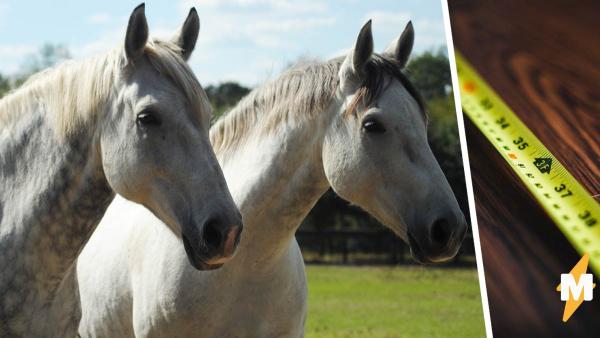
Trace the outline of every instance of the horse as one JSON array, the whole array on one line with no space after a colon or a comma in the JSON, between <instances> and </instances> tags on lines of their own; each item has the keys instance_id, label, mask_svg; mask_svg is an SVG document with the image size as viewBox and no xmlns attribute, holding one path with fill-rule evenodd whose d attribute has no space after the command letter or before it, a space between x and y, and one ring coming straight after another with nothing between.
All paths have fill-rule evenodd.
<instances>
[{"instance_id":1,"label":"horse","mask_svg":"<svg viewBox=\"0 0 600 338\"><path fill-rule=\"evenodd\" d=\"M78 259L78 274L83 311L79 332L82 337L303 337L307 308L307 288L303 259L294 235L301 222L320 197L331 187L340 196L366 210L408 243L415 260L426 263L442 262L455 256L468 228L454 195L427 142L427 117L424 101L403 72L414 43L414 32L411 22L381 55L374 53L370 20L362 27L353 49L344 57L297 66L254 90L211 127L210 138L235 201L242 212L245 224L244 237L235 257L220 270L199 272L183 264L185 255L157 218L140 206L122 199L115 199L98 228Z\"/></svg>"},{"instance_id":2,"label":"horse","mask_svg":"<svg viewBox=\"0 0 600 338\"><path fill-rule=\"evenodd\" d=\"M132 11L127 28L124 45L101 55L84 60L67 62L33 76L22 87L0 100L0 337L55 337L76 335L81 312L75 272L76 260L116 193L145 206L176 235L195 269L210 269L220 266L233 255L242 225L241 216L228 190L209 139L211 109L206 95L186 62L194 48L199 30L199 19L193 8L180 31L169 41L149 39L144 4Z\"/></svg>"}]
</instances>

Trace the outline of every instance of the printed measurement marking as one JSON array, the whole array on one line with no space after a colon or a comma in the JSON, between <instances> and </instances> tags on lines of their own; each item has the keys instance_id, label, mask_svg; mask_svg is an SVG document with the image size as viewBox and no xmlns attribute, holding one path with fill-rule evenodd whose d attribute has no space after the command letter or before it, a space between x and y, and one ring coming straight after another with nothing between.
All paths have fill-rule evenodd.
<instances>
[{"instance_id":1,"label":"printed measurement marking","mask_svg":"<svg viewBox=\"0 0 600 338\"><path fill-rule=\"evenodd\" d=\"M461 92L462 109L498 151L502 153L517 175L571 243L581 253L591 252L590 264L595 273L600 273L600 205L571 175L493 90L464 59L457 51L456 60Z\"/></svg>"}]
</instances>

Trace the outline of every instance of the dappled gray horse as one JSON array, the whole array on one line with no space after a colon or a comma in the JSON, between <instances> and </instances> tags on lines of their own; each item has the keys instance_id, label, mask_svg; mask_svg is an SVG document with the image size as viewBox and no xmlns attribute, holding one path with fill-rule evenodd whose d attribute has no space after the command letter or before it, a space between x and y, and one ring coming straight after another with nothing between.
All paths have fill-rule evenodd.
<instances>
[{"instance_id":1,"label":"dappled gray horse","mask_svg":"<svg viewBox=\"0 0 600 338\"><path fill-rule=\"evenodd\" d=\"M143 5L134 10L129 21L124 46L97 57L77 62L69 62L35 75L20 88L0 101L0 337L75 337L80 315L79 297L74 272L76 258L97 225L116 192L146 207L167 224L166 228L183 238L192 265L201 269L216 267L233 254L241 225L241 217L229 193L208 137L210 109L205 93L185 62L194 48L199 28L198 15L192 10L181 31L170 41L148 41L148 30Z\"/></svg>"},{"instance_id":2,"label":"dappled gray horse","mask_svg":"<svg viewBox=\"0 0 600 338\"><path fill-rule=\"evenodd\" d=\"M346 57L296 67L253 91L211 128L211 139L232 194L244 217L246 228L237 255L220 270L202 272L189 268L185 253L159 220L139 205L117 198L80 256L78 266L83 312L80 333L83 337L289 337L303 336L307 305L307 291L303 260L293 233L322 194L331 186L342 197L365 209L409 243L414 257L423 262L441 262L455 256L465 234L466 225L453 194L428 145L425 108L420 96L402 72L412 49L414 34L411 24L381 55L374 54L370 22L362 28L354 47Z\"/></svg>"}]
</instances>

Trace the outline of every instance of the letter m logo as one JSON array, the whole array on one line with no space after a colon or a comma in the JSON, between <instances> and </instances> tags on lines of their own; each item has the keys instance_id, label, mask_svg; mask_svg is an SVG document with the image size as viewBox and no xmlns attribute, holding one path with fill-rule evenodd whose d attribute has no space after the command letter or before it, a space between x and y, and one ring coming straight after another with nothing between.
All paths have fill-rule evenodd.
<instances>
[{"instance_id":1,"label":"letter m logo","mask_svg":"<svg viewBox=\"0 0 600 338\"><path fill-rule=\"evenodd\" d=\"M561 300L564 301L574 300L576 301L580 300L581 294L583 291L583 300L588 301L593 300L593 279L592 274L581 274L578 282L576 282L574 276L571 274L561 274L561 286L560 290L561 294Z\"/></svg>"}]
</instances>

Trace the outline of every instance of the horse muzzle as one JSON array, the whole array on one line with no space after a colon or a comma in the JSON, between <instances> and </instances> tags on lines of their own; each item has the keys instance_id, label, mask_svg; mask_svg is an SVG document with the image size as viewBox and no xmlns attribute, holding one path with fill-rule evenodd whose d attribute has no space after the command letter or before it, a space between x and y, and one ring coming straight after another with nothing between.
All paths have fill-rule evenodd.
<instances>
[{"instance_id":1,"label":"horse muzzle","mask_svg":"<svg viewBox=\"0 0 600 338\"><path fill-rule=\"evenodd\" d=\"M240 240L243 227L240 225L224 226L223 223L215 219L210 219L202 226L201 236L187 236L184 230L182 237L185 250L189 260L192 266L199 270L213 270L219 268L233 257ZM196 240L191 239L196 238Z\"/></svg>"},{"instance_id":2,"label":"horse muzzle","mask_svg":"<svg viewBox=\"0 0 600 338\"><path fill-rule=\"evenodd\" d=\"M447 218L439 218L426 227L420 227L413 230L409 228L408 233L408 240L413 258L417 261L424 264L439 263L447 261L455 257L459 250L467 230L467 225L463 217L453 220L451 216Z\"/></svg>"}]
</instances>

